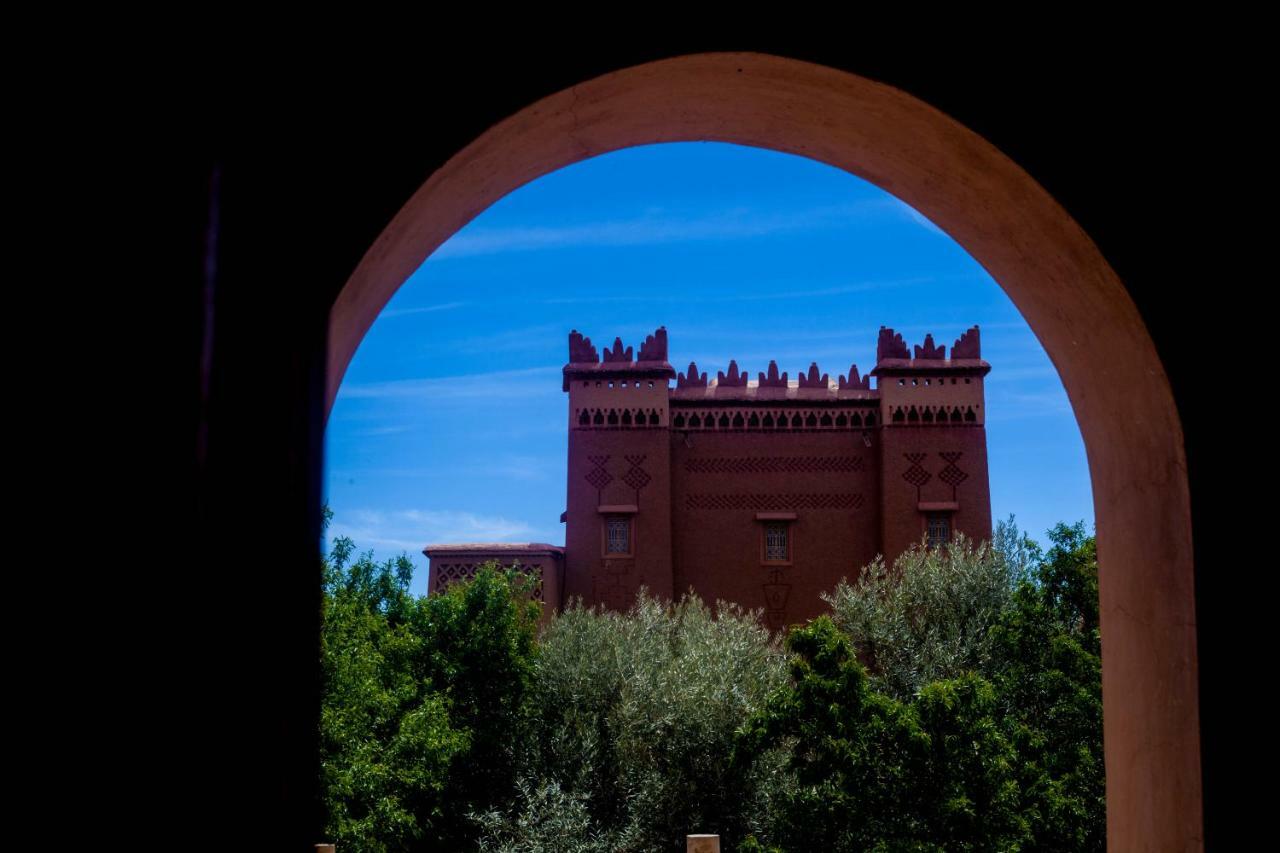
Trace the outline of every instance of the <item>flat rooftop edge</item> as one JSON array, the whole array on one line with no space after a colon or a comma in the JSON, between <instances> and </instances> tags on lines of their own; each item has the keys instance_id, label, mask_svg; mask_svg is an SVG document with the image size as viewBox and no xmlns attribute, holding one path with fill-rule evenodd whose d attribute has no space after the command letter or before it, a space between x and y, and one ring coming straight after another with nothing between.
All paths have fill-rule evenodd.
<instances>
[{"instance_id":1,"label":"flat rooftop edge","mask_svg":"<svg viewBox=\"0 0 1280 853\"><path fill-rule=\"evenodd\" d=\"M564 554L564 546L533 542L535 543L472 543L450 544L429 544L423 549L423 553L430 556L436 553L447 554L492 553L515 554Z\"/></svg>"}]
</instances>

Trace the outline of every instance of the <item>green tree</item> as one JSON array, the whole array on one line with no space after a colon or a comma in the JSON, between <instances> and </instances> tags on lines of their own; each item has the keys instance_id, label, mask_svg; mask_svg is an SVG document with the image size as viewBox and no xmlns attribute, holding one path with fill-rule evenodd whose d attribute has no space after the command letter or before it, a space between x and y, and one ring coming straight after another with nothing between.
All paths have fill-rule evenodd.
<instances>
[{"instance_id":1,"label":"green tree","mask_svg":"<svg viewBox=\"0 0 1280 853\"><path fill-rule=\"evenodd\" d=\"M539 605L531 600L525 576L486 565L472 581L453 585L443 594L415 599L408 590L413 567L406 555L377 564L369 552L356 557L353 542L339 537L324 560L321 743L322 783L327 814L326 833L345 849L380 851L473 848L478 829L470 815L506 802L514 793L515 730L532 669Z\"/></svg>"},{"instance_id":2,"label":"green tree","mask_svg":"<svg viewBox=\"0 0 1280 853\"><path fill-rule=\"evenodd\" d=\"M628 613L611 613L572 605L559 615L543 635L523 736L522 799L507 814L490 816L486 844L505 851L564 850L654 851L681 849L688 832L718 832L734 838L763 812L761 772L745 775L731 772L729 762L736 732L784 677L784 657L755 616L723 603L712 609L693 596L673 605L642 594ZM551 819L552 805L562 810L561 818Z\"/></svg>"},{"instance_id":3,"label":"green tree","mask_svg":"<svg viewBox=\"0 0 1280 853\"><path fill-rule=\"evenodd\" d=\"M1082 523L1071 526L1060 524L1048 533L1052 544L1029 578L1018 583L1012 603L992 632L999 664L994 679L1004 715L1018 749L1021 784L1028 795L1037 850L1101 850L1105 848L1105 782L1102 735L1101 663L1096 545Z\"/></svg>"},{"instance_id":4,"label":"green tree","mask_svg":"<svg viewBox=\"0 0 1280 853\"><path fill-rule=\"evenodd\" d=\"M855 583L841 582L832 594L824 595L837 626L848 636L873 675L876 687L906 702L929 682L957 677L970 670L990 674L993 664L994 642L989 632L1011 603L1015 586L1025 568L985 542L976 543L958 533L954 541L935 549L918 542L900 556L890 569L881 556L863 568ZM1006 529L1006 539L1018 538Z\"/></svg>"},{"instance_id":5,"label":"green tree","mask_svg":"<svg viewBox=\"0 0 1280 853\"><path fill-rule=\"evenodd\" d=\"M1021 811L1014 765L1016 757L995 716L997 706L992 685L975 675L929 684L909 703L875 690L849 641L825 615L788 635L792 682L776 692L742 732L735 754L735 765L745 769L770 748L788 747L797 786L785 792L777 822L764 833L766 844L786 849L819 849L837 851L888 850L1015 850L1028 833Z\"/></svg>"},{"instance_id":6,"label":"green tree","mask_svg":"<svg viewBox=\"0 0 1280 853\"><path fill-rule=\"evenodd\" d=\"M424 652L415 661L412 677L438 691L449 710L451 723L468 737L468 749L454 761L444 793L449 815L437 824L437 849L473 849L479 830L474 818L510 801L516 793L516 757L522 712L537 653L536 639L541 607L531 594L533 585L528 575L490 563L481 568L470 582L452 584L443 592L420 599L409 620Z\"/></svg>"},{"instance_id":7,"label":"green tree","mask_svg":"<svg viewBox=\"0 0 1280 853\"><path fill-rule=\"evenodd\" d=\"M415 843L429 837L444 814L443 794L453 760L468 749L470 735L451 726L446 702L415 675L415 661L423 655L422 639L408 620L415 606L407 588L413 566L406 557L375 564L371 552L353 558L354 546L348 538L336 539L324 565L325 588L321 643L323 682L321 721L322 782L328 814L326 834L346 848L374 851L412 849Z\"/></svg>"}]
</instances>

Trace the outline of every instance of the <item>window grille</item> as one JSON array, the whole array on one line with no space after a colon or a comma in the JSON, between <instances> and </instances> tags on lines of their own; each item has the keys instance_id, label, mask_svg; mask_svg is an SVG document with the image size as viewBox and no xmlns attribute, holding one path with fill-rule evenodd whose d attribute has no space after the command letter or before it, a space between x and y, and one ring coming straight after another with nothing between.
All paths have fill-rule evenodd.
<instances>
[{"instance_id":1,"label":"window grille","mask_svg":"<svg viewBox=\"0 0 1280 853\"><path fill-rule=\"evenodd\" d=\"M765 562L785 562L789 560L788 547L788 530L786 524L768 524L765 530Z\"/></svg>"},{"instance_id":2,"label":"window grille","mask_svg":"<svg viewBox=\"0 0 1280 853\"><path fill-rule=\"evenodd\" d=\"M943 514L928 515L927 541L928 547L936 547L950 541L950 516Z\"/></svg>"},{"instance_id":3,"label":"window grille","mask_svg":"<svg viewBox=\"0 0 1280 853\"><path fill-rule=\"evenodd\" d=\"M630 520L626 518L611 518L606 521L606 553L615 554L627 554L631 553L630 536Z\"/></svg>"}]
</instances>

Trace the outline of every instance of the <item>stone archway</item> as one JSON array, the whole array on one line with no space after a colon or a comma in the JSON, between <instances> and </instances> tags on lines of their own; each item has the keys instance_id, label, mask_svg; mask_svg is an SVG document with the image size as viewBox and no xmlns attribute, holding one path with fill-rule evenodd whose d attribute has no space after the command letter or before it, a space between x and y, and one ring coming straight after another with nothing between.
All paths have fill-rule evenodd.
<instances>
[{"instance_id":1,"label":"stone archway","mask_svg":"<svg viewBox=\"0 0 1280 853\"><path fill-rule=\"evenodd\" d=\"M327 411L359 342L389 298L430 253L495 200L542 175L595 155L641 144L698 140L736 143L805 156L845 170L892 192L945 230L993 275L1022 313L1057 367L1081 428L1091 470L1099 552L1109 847L1113 849L1182 849L1200 846L1202 817L1195 612L1190 506L1182 432L1169 383L1150 337L1124 286L1089 237L1031 177L986 141L930 106L898 90L833 68L761 54L696 54L645 64L601 76L536 102L487 131L452 158L417 191L378 238L340 293L331 311L326 400Z\"/></svg>"}]
</instances>

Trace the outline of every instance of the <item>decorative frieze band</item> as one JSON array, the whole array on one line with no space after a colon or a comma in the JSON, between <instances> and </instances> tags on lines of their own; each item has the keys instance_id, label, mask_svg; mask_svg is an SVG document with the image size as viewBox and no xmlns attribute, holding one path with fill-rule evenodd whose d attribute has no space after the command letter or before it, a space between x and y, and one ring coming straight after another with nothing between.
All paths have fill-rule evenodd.
<instances>
[{"instance_id":1,"label":"decorative frieze band","mask_svg":"<svg viewBox=\"0 0 1280 853\"><path fill-rule=\"evenodd\" d=\"M773 494L712 494L703 493L686 495L686 508L697 510L740 510L775 511L797 509L858 510L864 505L864 496L859 493Z\"/></svg>"},{"instance_id":2,"label":"decorative frieze band","mask_svg":"<svg viewBox=\"0 0 1280 853\"><path fill-rule=\"evenodd\" d=\"M867 408L830 409L757 409L747 410L727 408L723 409L697 409L681 411L672 415L671 427L678 430L797 430L859 429L876 426L876 412Z\"/></svg>"},{"instance_id":3,"label":"decorative frieze band","mask_svg":"<svg viewBox=\"0 0 1280 853\"><path fill-rule=\"evenodd\" d=\"M684 466L688 473L763 473L860 472L865 469L863 458L857 455L838 457L816 457L812 456L740 458L730 457L695 458L686 459Z\"/></svg>"}]
</instances>

